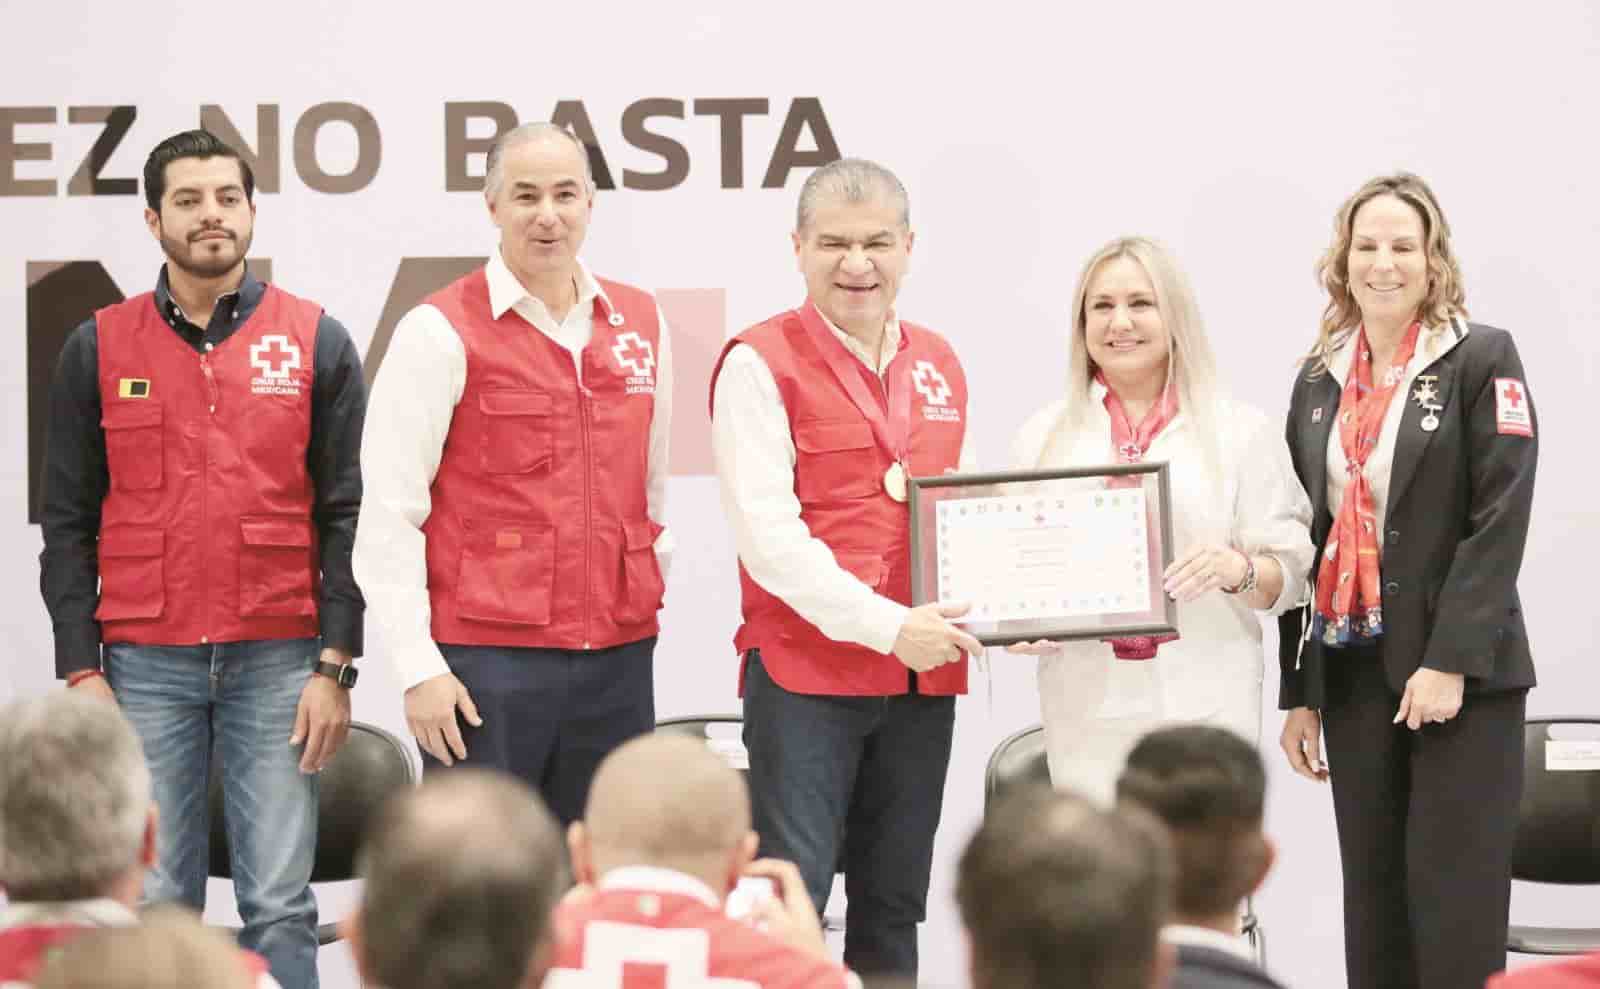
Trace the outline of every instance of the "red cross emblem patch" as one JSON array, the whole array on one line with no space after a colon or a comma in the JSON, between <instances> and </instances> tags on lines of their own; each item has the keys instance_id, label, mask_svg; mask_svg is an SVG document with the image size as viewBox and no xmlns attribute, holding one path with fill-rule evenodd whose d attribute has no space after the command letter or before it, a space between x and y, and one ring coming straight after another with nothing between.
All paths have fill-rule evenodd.
<instances>
[{"instance_id":1,"label":"red cross emblem patch","mask_svg":"<svg viewBox=\"0 0 1600 989\"><path fill-rule=\"evenodd\" d=\"M1495 378L1497 432L1502 435L1533 437L1534 431L1527 391L1522 381L1514 378Z\"/></svg>"}]
</instances>

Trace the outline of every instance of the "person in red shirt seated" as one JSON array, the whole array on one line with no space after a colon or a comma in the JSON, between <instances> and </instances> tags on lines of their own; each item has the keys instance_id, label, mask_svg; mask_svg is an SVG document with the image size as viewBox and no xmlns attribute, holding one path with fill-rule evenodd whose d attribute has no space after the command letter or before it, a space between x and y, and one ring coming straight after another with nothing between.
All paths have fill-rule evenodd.
<instances>
[{"instance_id":1,"label":"person in red shirt seated","mask_svg":"<svg viewBox=\"0 0 1600 989\"><path fill-rule=\"evenodd\" d=\"M76 691L61 691L14 702L0 709L0 886L8 900L0 915L0 989L29 985L48 956L86 932L98 928L129 927L141 923L136 912L146 872L156 864L158 811L153 799L152 780L137 736L114 702ZM260 956L239 951L239 961L260 989L278 989Z\"/></svg>"},{"instance_id":2,"label":"person in red shirt seated","mask_svg":"<svg viewBox=\"0 0 1600 989\"><path fill-rule=\"evenodd\" d=\"M1487 980L1486 989L1593 989L1600 986L1600 952L1570 958L1557 962L1530 966L1491 975Z\"/></svg>"},{"instance_id":3,"label":"person in red shirt seated","mask_svg":"<svg viewBox=\"0 0 1600 989\"><path fill-rule=\"evenodd\" d=\"M798 871L790 862L753 859L759 838L752 830L748 790L738 773L704 743L683 736L643 735L618 748L602 762L593 781L583 818L570 826L567 841L578 886L564 901L555 916L556 955L544 989L613 989L635 985L695 985L732 980L755 989L844 989L860 982L829 958L816 911ZM768 884L771 896L757 900L750 915L738 920L728 915L725 904L742 879Z\"/></svg>"}]
</instances>

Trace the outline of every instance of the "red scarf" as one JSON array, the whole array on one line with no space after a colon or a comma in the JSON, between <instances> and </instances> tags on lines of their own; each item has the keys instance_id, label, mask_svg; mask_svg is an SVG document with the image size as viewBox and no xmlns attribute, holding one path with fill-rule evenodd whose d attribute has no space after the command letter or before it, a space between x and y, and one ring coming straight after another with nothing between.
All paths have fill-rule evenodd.
<instances>
[{"instance_id":1,"label":"red scarf","mask_svg":"<svg viewBox=\"0 0 1600 989\"><path fill-rule=\"evenodd\" d=\"M1096 370L1096 379L1106 390L1104 404L1109 416L1113 448L1119 463L1141 463L1154 438L1176 417L1179 410L1178 399L1169 382L1163 389L1160 397L1135 428L1121 400L1107 383L1102 373ZM1178 639L1178 634L1157 636L1140 636L1103 640L1111 643L1115 657L1124 660L1146 660L1154 658L1160 644ZM1138 478L1108 479L1107 486L1136 485L1142 483Z\"/></svg>"},{"instance_id":2,"label":"red scarf","mask_svg":"<svg viewBox=\"0 0 1600 989\"><path fill-rule=\"evenodd\" d=\"M1347 464L1348 484L1328 538L1317 573L1313 633L1327 646L1340 647L1373 641L1383 633L1379 553L1375 515L1375 500L1363 467L1376 446L1386 415L1414 354L1421 324L1413 321L1401 341L1380 384L1374 385L1371 351L1363 325L1357 335L1353 365L1344 386L1338 411L1339 438Z\"/></svg>"}]
</instances>

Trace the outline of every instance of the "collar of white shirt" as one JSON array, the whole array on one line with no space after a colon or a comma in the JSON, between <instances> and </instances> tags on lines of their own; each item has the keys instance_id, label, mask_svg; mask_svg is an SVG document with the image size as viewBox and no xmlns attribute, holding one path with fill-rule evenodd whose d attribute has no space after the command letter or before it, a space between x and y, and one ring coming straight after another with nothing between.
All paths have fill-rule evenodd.
<instances>
[{"instance_id":1,"label":"collar of white shirt","mask_svg":"<svg viewBox=\"0 0 1600 989\"><path fill-rule=\"evenodd\" d=\"M825 324L845 346L849 352L876 374L881 377L894 357L898 353L902 331L898 319L892 316L886 320L883 334L876 359L858 339L839 328L818 308L818 312Z\"/></svg>"},{"instance_id":2,"label":"collar of white shirt","mask_svg":"<svg viewBox=\"0 0 1600 989\"><path fill-rule=\"evenodd\" d=\"M493 318L498 319L519 303L525 300L538 311L549 314L544 302L529 293L505 262L497 245L486 263L485 270ZM577 262L576 284L577 292L575 307L591 306L596 297L603 299L609 311L612 302L580 258ZM559 325L561 321L551 316L551 322Z\"/></svg>"},{"instance_id":3,"label":"collar of white shirt","mask_svg":"<svg viewBox=\"0 0 1600 989\"><path fill-rule=\"evenodd\" d=\"M1419 339L1417 348L1407 368L1407 377L1413 376L1455 347L1467 335L1469 328L1465 320L1458 317L1450 322L1430 327L1425 327ZM1332 354L1328 366L1329 374L1343 387L1354 361L1354 344L1357 337L1357 331L1350 331Z\"/></svg>"},{"instance_id":4,"label":"collar of white shirt","mask_svg":"<svg viewBox=\"0 0 1600 989\"><path fill-rule=\"evenodd\" d=\"M11 902L0 913L0 928L66 925L104 927L116 927L131 926L137 923L137 917L133 911L120 902L107 898L54 902Z\"/></svg>"},{"instance_id":5,"label":"collar of white shirt","mask_svg":"<svg viewBox=\"0 0 1600 989\"><path fill-rule=\"evenodd\" d=\"M1208 928L1181 924L1175 924L1162 927L1161 938L1164 942L1177 946L1205 947L1223 951L1243 959L1253 961L1253 953L1244 938Z\"/></svg>"},{"instance_id":6,"label":"collar of white shirt","mask_svg":"<svg viewBox=\"0 0 1600 989\"><path fill-rule=\"evenodd\" d=\"M600 879L598 888L606 890L617 889L677 894L691 897L714 909L720 909L721 901L711 888L696 877L675 870L649 866L629 866L611 870Z\"/></svg>"}]
</instances>

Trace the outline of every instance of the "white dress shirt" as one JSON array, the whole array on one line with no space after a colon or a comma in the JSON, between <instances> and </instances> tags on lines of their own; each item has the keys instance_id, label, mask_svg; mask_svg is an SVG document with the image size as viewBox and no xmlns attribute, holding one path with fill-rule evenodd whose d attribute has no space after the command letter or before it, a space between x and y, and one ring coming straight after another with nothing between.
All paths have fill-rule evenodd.
<instances>
[{"instance_id":1,"label":"white dress shirt","mask_svg":"<svg viewBox=\"0 0 1600 989\"><path fill-rule=\"evenodd\" d=\"M467 371L466 352L461 338L437 307L423 303L399 320L369 399L361 450L364 492L353 553L353 569L368 603L370 619L383 629L404 689L450 670L432 637L423 525L431 510L431 491L455 408L464 393ZM576 302L559 324L542 301L532 296L504 263L497 246L485 266L491 313L496 318L513 309L525 322L569 351L581 382L583 351L592 337L594 302L604 292L586 267L579 262ZM647 511L650 519L663 526L668 464L672 387L668 325L658 306L660 333L655 372L656 386L647 460ZM653 544L665 575L673 540L665 528Z\"/></svg>"},{"instance_id":2,"label":"white dress shirt","mask_svg":"<svg viewBox=\"0 0 1600 989\"><path fill-rule=\"evenodd\" d=\"M801 505L794 492L796 455L787 412L771 370L753 347L741 343L727 353L713 391L713 449L725 512L731 524L740 561L755 584L777 597L830 639L858 644L880 653L889 654L908 613L907 606L879 594L838 565L829 546L812 535L801 518ZM901 332L897 320L888 321L877 356L824 318L825 323L855 357L881 377L899 347ZM976 469L969 403L960 460L961 471Z\"/></svg>"},{"instance_id":3,"label":"white dress shirt","mask_svg":"<svg viewBox=\"0 0 1600 989\"><path fill-rule=\"evenodd\" d=\"M1406 403L1414 401L1415 381L1419 373L1454 347L1465 334L1464 321L1460 338L1446 325L1425 329L1420 335L1414 354L1406 366L1404 379L1394 392L1383 422L1376 445L1368 457L1363 469L1374 498L1379 552L1381 559L1388 492L1396 440ZM1329 431L1327 454L1327 497L1330 513L1337 517L1348 482L1348 461L1344 452L1335 407L1333 427ZM1351 333L1329 360L1328 373L1343 387L1353 366L1357 334Z\"/></svg>"},{"instance_id":4,"label":"white dress shirt","mask_svg":"<svg viewBox=\"0 0 1600 989\"><path fill-rule=\"evenodd\" d=\"M1117 661L1109 644L1094 639L1068 642L1038 662L1041 711L1053 779L1107 802L1127 751L1151 727L1178 721L1204 721L1221 725L1254 742L1259 738L1263 666L1262 634L1258 614L1239 596L1213 591L1177 607L1179 639L1161 644L1154 660ZM1281 428L1251 406L1225 399L1218 402L1216 447L1221 477L1211 476L1193 418L1182 410L1152 441L1145 460L1169 462L1174 558L1200 544L1231 545L1251 555L1275 558L1283 573L1283 588L1266 613L1278 614L1300 601L1314 550L1309 538L1310 504L1292 468ZM1105 465L1116 461L1102 383L1094 382L1081 424L1069 432L1057 431L1067 400L1058 400L1039 411L1018 431L1011 462L1019 468Z\"/></svg>"},{"instance_id":5,"label":"white dress shirt","mask_svg":"<svg viewBox=\"0 0 1600 989\"><path fill-rule=\"evenodd\" d=\"M1185 946L1215 949L1254 963L1255 957L1248 941L1243 936L1229 934L1209 928L1183 924L1168 924L1161 929L1160 936L1162 941L1173 946Z\"/></svg>"}]
</instances>

